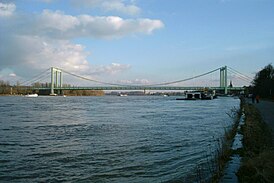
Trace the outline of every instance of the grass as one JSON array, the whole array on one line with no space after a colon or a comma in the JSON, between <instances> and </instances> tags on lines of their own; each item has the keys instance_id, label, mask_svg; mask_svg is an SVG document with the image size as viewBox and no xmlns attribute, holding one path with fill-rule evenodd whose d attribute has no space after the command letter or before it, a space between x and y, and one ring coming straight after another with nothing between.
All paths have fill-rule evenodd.
<instances>
[{"instance_id":1,"label":"grass","mask_svg":"<svg viewBox=\"0 0 274 183\"><path fill-rule=\"evenodd\" d=\"M201 165L197 165L195 172L196 175L192 182L196 182L201 183L208 182L217 183L223 175L223 173L225 166L230 159L230 157L233 152L231 149L231 145L235 136L237 132L237 129L242 112L242 108L233 108L227 115L231 117L234 121L233 125L229 128L225 128L225 132L224 137L220 139L216 139L216 146L217 146L215 150L209 149L209 151L204 155L207 157L207 161L205 164ZM189 180L185 182L191 182L189 178Z\"/></svg>"},{"instance_id":2,"label":"grass","mask_svg":"<svg viewBox=\"0 0 274 183\"><path fill-rule=\"evenodd\" d=\"M241 153L243 156L243 161L241 166L237 174L239 181L245 183L245 182L252 183L258 182L267 183L274 182L274 150L272 144L271 135L271 131L268 127L263 121L258 110L254 106L250 104L245 104L244 107L246 119L245 118L245 123L242 127L241 130L243 134L243 150Z\"/></svg>"},{"instance_id":3,"label":"grass","mask_svg":"<svg viewBox=\"0 0 274 183\"><path fill-rule=\"evenodd\" d=\"M233 150L231 148L232 143L235 136L237 132L237 129L239 124L240 118L242 114L242 106L241 104L240 109L235 108L231 109L230 113L226 113L234 120L233 126L229 129L225 129L225 134L223 139L219 142L219 146L216 151L215 154L215 171L212 175L211 181L209 182L215 183L219 182L220 178L223 176L223 172L225 167L227 163L230 159L231 155L233 154Z\"/></svg>"},{"instance_id":4,"label":"grass","mask_svg":"<svg viewBox=\"0 0 274 183\"><path fill-rule=\"evenodd\" d=\"M243 161L239 170L237 173L238 178L241 183L274 183L274 150L271 138L271 131L268 127L263 121L259 112L253 105L245 103L245 102L242 98L240 109L233 108L228 115L235 120L232 128L225 129L225 135L223 139L217 139L217 148L214 152L210 150L210 155L207 155L208 159L206 165L198 165L195 170L197 176L193 179L189 179L187 182L192 182L190 180L200 183L208 182L217 183L223 175L224 168L227 162L229 161L232 154L238 154L242 157ZM243 109L245 113L245 124L241 126L241 130L240 133L243 134L243 148L236 150L231 150L231 145L236 133L237 133L237 128L239 124L239 120L242 113Z\"/></svg>"}]
</instances>

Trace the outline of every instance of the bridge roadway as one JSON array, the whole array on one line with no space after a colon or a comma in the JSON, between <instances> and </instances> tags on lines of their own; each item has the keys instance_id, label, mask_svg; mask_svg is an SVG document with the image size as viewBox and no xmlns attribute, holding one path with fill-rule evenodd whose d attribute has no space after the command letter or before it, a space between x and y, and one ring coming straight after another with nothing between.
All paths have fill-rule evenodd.
<instances>
[{"instance_id":1,"label":"bridge roadway","mask_svg":"<svg viewBox=\"0 0 274 183\"><path fill-rule=\"evenodd\" d=\"M54 90L195 90L199 91L210 90L225 90L225 87L188 87L170 86L99 86L95 87L55 87ZM242 91L245 89L242 87L227 87L227 90L230 91ZM37 90L49 90L52 88L48 87L33 87L30 89Z\"/></svg>"}]
</instances>

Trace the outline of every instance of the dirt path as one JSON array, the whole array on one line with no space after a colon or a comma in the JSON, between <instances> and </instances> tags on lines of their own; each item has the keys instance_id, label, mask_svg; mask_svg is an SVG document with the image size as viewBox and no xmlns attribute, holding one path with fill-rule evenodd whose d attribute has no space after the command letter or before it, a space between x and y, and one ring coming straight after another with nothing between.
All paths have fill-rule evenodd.
<instances>
[{"instance_id":1,"label":"dirt path","mask_svg":"<svg viewBox=\"0 0 274 183\"><path fill-rule=\"evenodd\" d=\"M272 145L274 145L274 102L268 101L264 101L262 100L258 103L256 103L254 104L260 112L263 119L268 125L272 130Z\"/></svg>"}]
</instances>

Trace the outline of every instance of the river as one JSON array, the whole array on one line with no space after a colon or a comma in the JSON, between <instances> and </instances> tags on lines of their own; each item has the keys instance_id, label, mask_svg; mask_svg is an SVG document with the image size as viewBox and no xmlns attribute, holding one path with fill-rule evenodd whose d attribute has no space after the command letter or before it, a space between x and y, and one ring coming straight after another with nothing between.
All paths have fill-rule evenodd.
<instances>
[{"instance_id":1,"label":"river","mask_svg":"<svg viewBox=\"0 0 274 183\"><path fill-rule=\"evenodd\" d=\"M15 97L0 97L0 182L120 182L179 182L185 180L185 177L195 173L195 168L198 164L206 162L208 152L216 147L216 141L224 135L224 128L232 124L232 119L226 114L234 107L239 107L239 100L226 97L208 101L178 101L173 97L149 96L134 96L122 97L114 96L92 97L44 97L30 98L17 96Z\"/></svg>"}]
</instances>

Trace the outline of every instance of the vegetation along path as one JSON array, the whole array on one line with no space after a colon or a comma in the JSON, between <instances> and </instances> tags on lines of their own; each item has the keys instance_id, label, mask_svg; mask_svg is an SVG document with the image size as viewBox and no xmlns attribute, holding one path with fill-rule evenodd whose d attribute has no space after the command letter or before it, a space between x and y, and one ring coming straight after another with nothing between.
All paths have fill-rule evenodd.
<instances>
[{"instance_id":1,"label":"vegetation along path","mask_svg":"<svg viewBox=\"0 0 274 183\"><path fill-rule=\"evenodd\" d=\"M237 174L240 183L255 183L259 182L266 183L270 183L274 182L274 160L273 137L273 127L274 103L266 101L260 101L260 103L252 104L247 102L244 106L245 116L245 124L241 126L241 130L243 135L243 149L238 151L238 152L243 158L240 169Z\"/></svg>"},{"instance_id":2,"label":"vegetation along path","mask_svg":"<svg viewBox=\"0 0 274 183\"><path fill-rule=\"evenodd\" d=\"M272 145L274 145L274 102L270 101L260 101L259 103L255 104L255 105L260 112L263 119L272 130Z\"/></svg>"}]
</instances>

